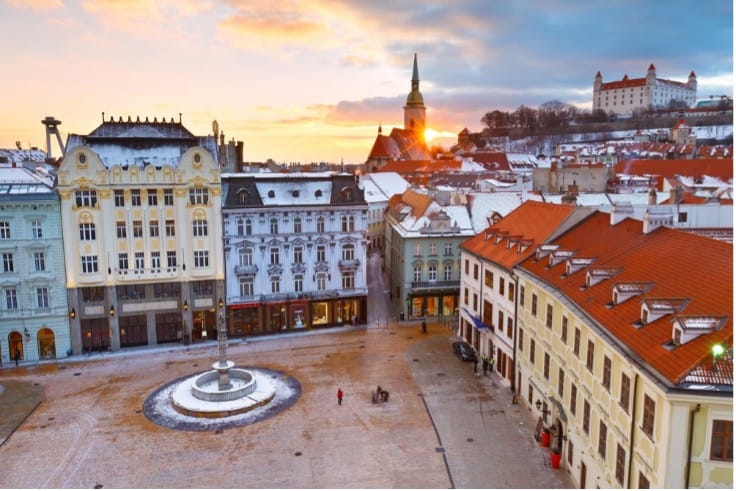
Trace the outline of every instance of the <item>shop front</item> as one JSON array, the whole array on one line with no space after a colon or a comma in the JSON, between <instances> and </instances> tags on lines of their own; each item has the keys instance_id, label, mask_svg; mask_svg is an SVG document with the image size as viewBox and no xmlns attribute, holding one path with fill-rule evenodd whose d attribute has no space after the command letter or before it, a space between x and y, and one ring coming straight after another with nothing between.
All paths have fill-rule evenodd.
<instances>
[{"instance_id":1,"label":"shop front","mask_svg":"<svg viewBox=\"0 0 736 491\"><path fill-rule=\"evenodd\" d=\"M338 326L346 324L359 324L365 322L365 313L366 301L365 297L355 297L353 298L344 298L313 301L311 304L311 327L317 328Z\"/></svg>"},{"instance_id":2,"label":"shop front","mask_svg":"<svg viewBox=\"0 0 736 491\"><path fill-rule=\"evenodd\" d=\"M260 318L260 304L256 303L238 304L230 306L229 311L228 335L231 337L242 337L250 335L258 335L264 333L264 328Z\"/></svg>"},{"instance_id":3,"label":"shop front","mask_svg":"<svg viewBox=\"0 0 736 491\"><path fill-rule=\"evenodd\" d=\"M458 294L456 290L445 292L415 292L410 294L409 303L409 312L411 317L417 318L429 316L432 317L449 316L453 315L458 304L457 300Z\"/></svg>"}]
</instances>

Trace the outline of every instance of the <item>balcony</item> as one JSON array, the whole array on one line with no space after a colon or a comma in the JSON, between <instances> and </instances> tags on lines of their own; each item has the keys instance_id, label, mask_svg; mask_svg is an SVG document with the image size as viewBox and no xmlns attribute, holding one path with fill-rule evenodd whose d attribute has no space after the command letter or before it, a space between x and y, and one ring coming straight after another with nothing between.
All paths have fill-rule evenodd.
<instances>
[{"instance_id":1,"label":"balcony","mask_svg":"<svg viewBox=\"0 0 736 491\"><path fill-rule=\"evenodd\" d=\"M460 280L452 281L441 281L432 280L428 281L415 281L411 283L411 288L416 291L424 290L437 289L459 289L460 284Z\"/></svg>"},{"instance_id":2,"label":"balcony","mask_svg":"<svg viewBox=\"0 0 736 491\"><path fill-rule=\"evenodd\" d=\"M360 259L341 259L338 263L340 270L356 270L360 265Z\"/></svg>"},{"instance_id":3,"label":"balcony","mask_svg":"<svg viewBox=\"0 0 736 491\"><path fill-rule=\"evenodd\" d=\"M258 266L254 264L250 265L241 265L239 264L234 266L234 273L237 275L255 275L258 271Z\"/></svg>"}]
</instances>

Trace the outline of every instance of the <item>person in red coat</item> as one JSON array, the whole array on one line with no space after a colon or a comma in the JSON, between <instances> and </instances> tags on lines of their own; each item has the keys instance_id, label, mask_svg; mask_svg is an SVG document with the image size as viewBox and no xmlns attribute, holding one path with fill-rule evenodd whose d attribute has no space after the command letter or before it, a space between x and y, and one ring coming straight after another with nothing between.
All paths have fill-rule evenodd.
<instances>
[{"instance_id":1,"label":"person in red coat","mask_svg":"<svg viewBox=\"0 0 736 491\"><path fill-rule=\"evenodd\" d=\"M337 394L338 405L341 405L343 397L344 394L342 389L338 387Z\"/></svg>"}]
</instances>

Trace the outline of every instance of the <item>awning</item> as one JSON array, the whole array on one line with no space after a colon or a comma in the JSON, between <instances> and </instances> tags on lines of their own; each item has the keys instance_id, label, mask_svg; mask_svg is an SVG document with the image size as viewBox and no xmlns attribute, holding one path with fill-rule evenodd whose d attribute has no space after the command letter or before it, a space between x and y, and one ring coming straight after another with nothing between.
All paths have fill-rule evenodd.
<instances>
[{"instance_id":1,"label":"awning","mask_svg":"<svg viewBox=\"0 0 736 491\"><path fill-rule=\"evenodd\" d=\"M472 314L467 308L463 307L463 309L468 316L469 316L473 323L474 327L480 331L486 332L489 333L491 332L490 328L486 325L479 319L473 315Z\"/></svg>"}]
</instances>

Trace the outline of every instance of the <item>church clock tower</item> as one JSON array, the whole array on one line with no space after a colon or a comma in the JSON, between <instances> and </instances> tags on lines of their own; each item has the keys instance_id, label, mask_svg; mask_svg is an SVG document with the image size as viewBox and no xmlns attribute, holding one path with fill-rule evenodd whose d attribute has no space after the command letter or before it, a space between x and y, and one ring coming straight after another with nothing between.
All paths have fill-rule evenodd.
<instances>
[{"instance_id":1,"label":"church clock tower","mask_svg":"<svg viewBox=\"0 0 736 491\"><path fill-rule=\"evenodd\" d=\"M419 83L417 57L415 52L413 67L413 74L411 82L411 91L408 95L404 108L404 129L414 131L420 141L424 142L424 133L426 126L426 108L423 101L423 97L419 90Z\"/></svg>"}]
</instances>

